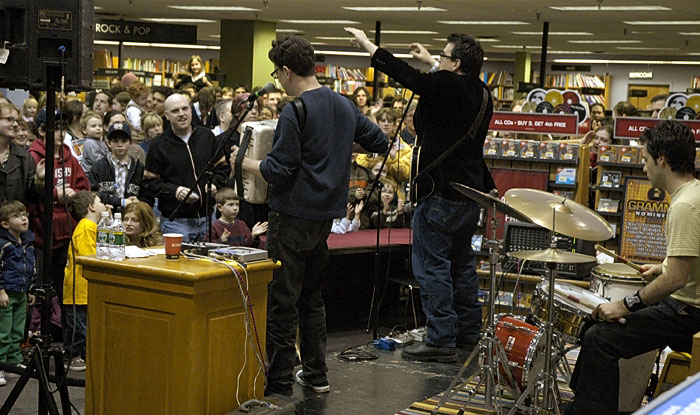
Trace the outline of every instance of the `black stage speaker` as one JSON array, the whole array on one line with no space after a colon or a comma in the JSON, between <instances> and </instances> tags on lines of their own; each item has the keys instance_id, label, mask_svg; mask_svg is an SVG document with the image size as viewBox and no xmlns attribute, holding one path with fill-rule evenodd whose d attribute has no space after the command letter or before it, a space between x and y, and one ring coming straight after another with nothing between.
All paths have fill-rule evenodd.
<instances>
[{"instance_id":1,"label":"black stage speaker","mask_svg":"<svg viewBox=\"0 0 700 415\"><path fill-rule=\"evenodd\" d=\"M0 65L0 87L31 89L46 89L46 65L61 65L62 57L65 64L65 87L69 90L90 89L92 85L92 74L94 27L94 13L93 0L1 0L0 5L0 48L5 47L10 53L6 63Z\"/></svg>"}]
</instances>

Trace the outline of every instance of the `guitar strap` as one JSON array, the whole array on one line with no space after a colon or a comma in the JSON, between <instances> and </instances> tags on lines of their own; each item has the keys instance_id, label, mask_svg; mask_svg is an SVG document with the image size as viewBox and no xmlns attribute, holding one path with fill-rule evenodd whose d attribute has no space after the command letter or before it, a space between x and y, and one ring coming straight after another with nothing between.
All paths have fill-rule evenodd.
<instances>
[{"instance_id":1,"label":"guitar strap","mask_svg":"<svg viewBox=\"0 0 700 415\"><path fill-rule=\"evenodd\" d=\"M469 139L473 139L477 131L480 126L484 116L488 102L489 93L486 88L483 88L482 99L482 103L478 114L466 135L456 142L427 166L416 174L414 180L424 174L426 174L434 169L461 146Z\"/></svg>"}]
</instances>

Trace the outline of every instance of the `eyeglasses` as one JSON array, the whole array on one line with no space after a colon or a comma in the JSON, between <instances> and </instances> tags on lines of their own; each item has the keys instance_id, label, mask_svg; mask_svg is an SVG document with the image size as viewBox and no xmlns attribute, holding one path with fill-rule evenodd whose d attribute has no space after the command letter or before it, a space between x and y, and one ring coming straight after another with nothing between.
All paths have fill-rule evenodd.
<instances>
[{"instance_id":1,"label":"eyeglasses","mask_svg":"<svg viewBox=\"0 0 700 415\"><path fill-rule=\"evenodd\" d=\"M439 54L439 59L441 60L448 59L450 60L454 60L457 59L451 56L446 55L442 53Z\"/></svg>"},{"instance_id":2,"label":"eyeglasses","mask_svg":"<svg viewBox=\"0 0 700 415\"><path fill-rule=\"evenodd\" d=\"M281 68L282 67L278 67L272 72L271 72L270 76L275 79L278 79L278 77L277 73Z\"/></svg>"},{"instance_id":3,"label":"eyeglasses","mask_svg":"<svg viewBox=\"0 0 700 415\"><path fill-rule=\"evenodd\" d=\"M17 118L6 116L8 117L2 116L1 115L0 119L4 119L8 121L11 124L20 122L19 121L19 119Z\"/></svg>"}]
</instances>

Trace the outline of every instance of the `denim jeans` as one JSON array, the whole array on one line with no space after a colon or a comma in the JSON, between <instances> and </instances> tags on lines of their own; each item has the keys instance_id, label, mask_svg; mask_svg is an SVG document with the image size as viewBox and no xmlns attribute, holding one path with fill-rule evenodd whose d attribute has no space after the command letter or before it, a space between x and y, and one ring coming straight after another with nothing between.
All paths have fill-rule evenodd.
<instances>
[{"instance_id":1,"label":"denim jeans","mask_svg":"<svg viewBox=\"0 0 700 415\"><path fill-rule=\"evenodd\" d=\"M618 415L619 389L619 358L627 359L650 351L668 346L678 352L690 352L692 347L692 336L700 330L700 309L688 306L672 298L667 298L656 304L625 316L626 324L601 322L595 324L586 331L583 337L583 342L570 383L571 388L576 392L573 404L573 413L579 415L587 414Z\"/></svg>"},{"instance_id":2,"label":"denim jeans","mask_svg":"<svg viewBox=\"0 0 700 415\"><path fill-rule=\"evenodd\" d=\"M452 201L433 195L419 202L414 212L412 262L413 273L420 287L422 307L427 319L427 342L434 346L455 347L457 337L478 335L480 330L481 314L481 306L478 300L478 281L475 266L475 256L471 246L471 239L477 227L480 210L479 205L471 201L459 202Z\"/></svg>"},{"instance_id":3,"label":"denim jeans","mask_svg":"<svg viewBox=\"0 0 700 415\"><path fill-rule=\"evenodd\" d=\"M86 352L87 316L87 305L76 305L74 311L74 305L63 305L62 311L63 321L64 348L65 352L68 357L81 357L85 358ZM75 327L75 333L72 332Z\"/></svg>"},{"instance_id":4,"label":"denim jeans","mask_svg":"<svg viewBox=\"0 0 700 415\"><path fill-rule=\"evenodd\" d=\"M196 218L176 218L171 221L163 216L161 219L161 229L163 233L181 233L183 236L183 242L197 242L205 240L207 219L206 217Z\"/></svg>"},{"instance_id":5,"label":"denim jeans","mask_svg":"<svg viewBox=\"0 0 700 415\"><path fill-rule=\"evenodd\" d=\"M268 232L267 247L271 257L281 261L282 266L273 272L273 279L269 286L267 314L267 353L269 362L268 375L268 392L291 394L295 361L295 343L298 325L300 333L300 345L301 357L305 378L313 384L325 381L327 369L325 361L326 347L326 322L325 307L321 293L324 282L324 269L328 259L328 249L326 241L330 232L332 220L315 221L295 217L271 210L268 219Z\"/></svg>"}]
</instances>

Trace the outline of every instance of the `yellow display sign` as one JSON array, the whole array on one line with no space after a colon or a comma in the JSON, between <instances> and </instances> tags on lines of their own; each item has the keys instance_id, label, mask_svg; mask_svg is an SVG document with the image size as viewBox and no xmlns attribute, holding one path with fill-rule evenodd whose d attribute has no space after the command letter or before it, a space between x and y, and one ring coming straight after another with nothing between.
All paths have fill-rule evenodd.
<instances>
[{"instance_id":1,"label":"yellow display sign","mask_svg":"<svg viewBox=\"0 0 700 415\"><path fill-rule=\"evenodd\" d=\"M663 190L653 187L648 179L636 178L627 178L626 185L624 211L622 223L620 247L620 255L632 261L647 263L657 263L662 261L666 255L665 223L670 202L670 196Z\"/></svg>"}]
</instances>

